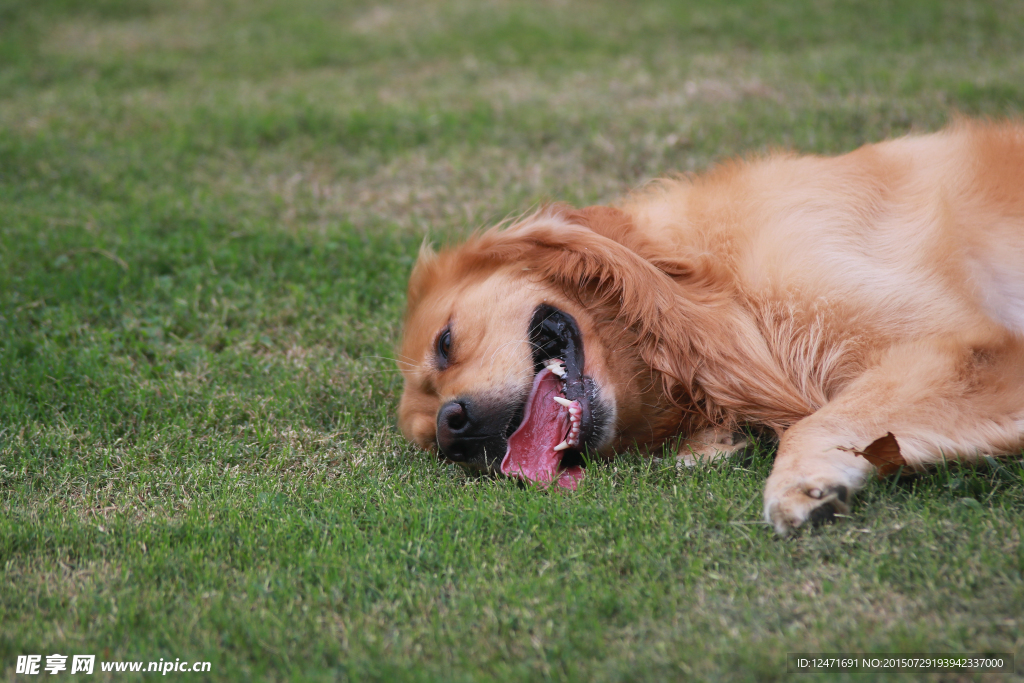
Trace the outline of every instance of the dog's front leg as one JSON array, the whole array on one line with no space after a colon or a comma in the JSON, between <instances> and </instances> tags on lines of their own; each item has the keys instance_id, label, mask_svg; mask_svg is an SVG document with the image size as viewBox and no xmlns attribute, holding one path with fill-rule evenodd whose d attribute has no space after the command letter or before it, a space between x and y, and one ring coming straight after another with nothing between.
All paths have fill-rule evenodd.
<instances>
[{"instance_id":1,"label":"dog's front leg","mask_svg":"<svg viewBox=\"0 0 1024 683\"><path fill-rule=\"evenodd\" d=\"M862 487L875 468L863 454L869 445L890 433L895 437L900 460L912 468L947 459L968 459L1011 452L1021 447L1024 417L1024 344L1012 335L994 341L963 343L941 340L903 344L888 350L879 362L846 387L833 401L784 432L764 495L765 519L783 536L806 523L824 521L848 512L852 496Z\"/></svg>"},{"instance_id":2,"label":"dog's front leg","mask_svg":"<svg viewBox=\"0 0 1024 683\"><path fill-rule=\"evenodd\" d=\"M849 510L851 498L864 484L874 468L866 458L856 453L857 447L866 447L873 439L861 438L857 444L853 435L843 436L832 433L816 419L817 414L802 421L785 433L782 437L773 470L767 481L764 496L765 519L775 528L777 533L784 536L807 522L817 523L831 520L838 514L846 514Z\"/></svg>"}]
</instances>

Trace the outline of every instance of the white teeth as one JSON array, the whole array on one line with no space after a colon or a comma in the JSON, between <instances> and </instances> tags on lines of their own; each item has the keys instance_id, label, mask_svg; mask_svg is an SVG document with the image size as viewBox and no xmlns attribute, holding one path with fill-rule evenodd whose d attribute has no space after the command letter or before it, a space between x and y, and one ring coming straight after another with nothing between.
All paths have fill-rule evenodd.
<instances>
[{"instance_id":1,"label":"white teeth","mask_svg":"<svg viewBox=\"0 0 1024 683\"><path fill-rule=\"evenodd\" d=\"M568 409L569 427L570 427L565 439L559 444L553 447L554 452L561 451L571 448L578 448L581 425L581 421L582 407L579 401L571 400L565 398L561 396L553 396L554 401Z\"/></svg>"},{"instance_id":2,"label":"white teeth","mask_svg":"<svg viewBox=\"0 0 1024 683\"><path fill-rule=\"evenodd\" d=\"M565 369L562 366L562 362L557 360L549 361L546 367L559 377L564 377L566 373Z\"/></svg>"}]
</instances>

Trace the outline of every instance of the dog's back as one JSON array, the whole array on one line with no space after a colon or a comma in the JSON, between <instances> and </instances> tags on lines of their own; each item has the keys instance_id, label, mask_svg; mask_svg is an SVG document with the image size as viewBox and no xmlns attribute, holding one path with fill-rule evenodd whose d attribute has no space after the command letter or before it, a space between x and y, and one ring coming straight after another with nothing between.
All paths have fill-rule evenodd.
<instances>
[{"instance_id":1,"label":"dog's back","mask_svg":"<svg viewBox=\"0 0 1024 683\"><path fill-rule=\"evenodd\" d=\"M947 333L986 325L989 319L1016 331L1024 331L1024 125L963 123L937 134L903 138L863 147L847 155L831 158L783 154L729 163L700 178L664 181L631 197L622 207L653 241L685 253L704 253L720 264L740 294L758 309L784 309L788 316L820 316L833 309L831 320L848 336Z\"/></svg>"}]
</instances>

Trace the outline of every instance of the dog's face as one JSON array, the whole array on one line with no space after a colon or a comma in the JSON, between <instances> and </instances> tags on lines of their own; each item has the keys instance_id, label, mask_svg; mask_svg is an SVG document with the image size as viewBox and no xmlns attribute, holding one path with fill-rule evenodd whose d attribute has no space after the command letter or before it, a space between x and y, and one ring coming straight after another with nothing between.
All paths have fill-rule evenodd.
<instances>
[{"instance_id":1,"label":"dog's face","mask_svg":"<svg viewBox=\"0 0 1024 683\"><path fill-rule=\"evenodd\" d=\"M578 289L570 295L537 260L543 257L517 243L514 230L501 233L505 242L484 248L478 243L435 255L423 253L410 281L409 303L400 358L405 384L399 410L399 424L407 438L424 447L436 446L445 458L480 471L497 471L545 483L555 481L571 489L582 476L583 453L606 456L617 447L652 441L658 418L645 412L643 405L666 403L651 396L659 391L651 370L636 353L634 333L603 306L586 304ZM499 248L517 246L514 254L491 259Z\"/></svg>"},{"instance_id":2,"label":"dog's face","mask_svg":"<svg viewBox=\"0 0 1024 683\"><path fill-rule=\"evenodd\" d=\"M576 474L582 451L602 452L611 445L618 403L616 378L607 365L608 353L588 313L553 288L528 277L528 272L504 268L459 282L437 284L409 315L401 355L406 384L399 411L399 422L407 437L424 446L435 444L446 458L480 470L497 471L509 454L507 469L519 466L525 473Z\"/></svg>"}]
</instances>

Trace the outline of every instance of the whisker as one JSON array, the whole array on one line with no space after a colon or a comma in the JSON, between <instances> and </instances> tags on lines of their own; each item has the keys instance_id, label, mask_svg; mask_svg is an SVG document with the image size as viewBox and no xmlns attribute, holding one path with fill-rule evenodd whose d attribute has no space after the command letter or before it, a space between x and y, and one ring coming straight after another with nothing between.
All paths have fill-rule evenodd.
<instances>
[{"instance_id":1,"label":"whisker","mask_svg":"<svg viewBox=\"0 0 1024 683\"><path fill-rule=\"evenodd\" d=\"M399 365L405 365L413 368L418 366L418 363L385 356L368 355L360 356L360 358L368 359L376 359L389 361Z\"/></svg>"},{"instance_id":2,"label":"whisker","mask_svg":"<svg viewBox=\"0 0 1024 683\"><path fill-rule=\"evenodd\" d=\"M392 368L384 367L386 368L369 369L362 371L367 374L392 373L399 373L402 371L398 368Z\"/></svg>"}]
</instances>

